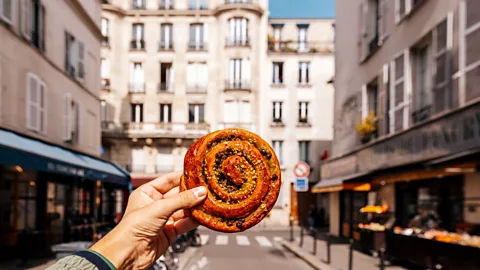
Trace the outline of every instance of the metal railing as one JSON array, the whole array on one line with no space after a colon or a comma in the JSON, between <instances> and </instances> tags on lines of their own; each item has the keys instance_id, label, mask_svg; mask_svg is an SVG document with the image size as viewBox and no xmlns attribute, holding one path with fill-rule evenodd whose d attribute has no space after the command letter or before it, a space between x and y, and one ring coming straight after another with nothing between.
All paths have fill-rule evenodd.
<instances>
[{"instance_id":1,"label":"metal railing","mask_svg":"<svg viewBox=\"0 0 480 270\"><path fill-rule=\"evenodd\" d=\"M173 93L173 86L168 82L160 82L158 85L158 93Z\"/></svg>"},{"instance_id":2,"label":"metal railing","mask_svg":"<svg viewBox=\"0 0 480 270\"><path fill-rule=\"evenodd\" d=\"M207 93L207 86L205 85L193 84L195 85L187 85L186 92L189 93Z\"/></svg>"},{"instance_id":3,"label":"metal railing","mask_svg":"<svg viewBox=\"0 0 480 270\"><path fill-rule=\"evenodd\" d=\"M161 10L170 10L174 9L174 7L173 0L171 1L160 0L158 5L158 9Z\"/></svg>"},{"instance_id":4,"label":"metal railing","mask_svg":"<svg viewBox=\"0 0 480 270\"><path fill-rule=\"evenodd\" d=\"M251 4L252 2L252 0L225 0L225 4Z\"/></svg>"},{"instance_id":5,"label":"metal railing","mask_svg":"<svg viewBox=\"0 0 480 270\"><path fill-rule=\"evenodd\" d=\"M210 128L209 124L204 122L202 123L178 123L166 122L168 123L160 122L128 122L123 125L124 130L129 132L159 133L169 133L167 132L182 134L188 133L190 131L208 132Z\"/></svg>"},{"instance_id":6,"label":"metal railing","mask_svg":"<svg viewBox=\"0 0 480 270\"><path fill-rule=\"evenodd\" d=\"M251 90L250 80L226 80L225 83L225 89L226 91L231 90Z\"/></svg>"},{"instance_id":7,"label":"metal railing","mask_svg":"<svg viewBox=\"0 0 480 270\"><path fill-rule=\"evenodd\" d=\"M188 50L193 51L202 51L207 50L207 46L206 42L202 41L189 41L188 46Z\"/></svg>"},{"instance_id":8,"label":"metal railing","mask_svg":"<svg viewBox=\"0 0 480 270\"><path fill-rule=\"evenodd\" d=\"M174 46L173 41L168 42L168 43L164 41L160 41L159 43L158 50L160 51L164 51L173 50L174 48Z\"/></svg>"},{"instance_id":9,"label":"metal railing","mask_svg":"<svg viewBox=\"0 0 480 270\"><path fill-rule=\"evenodd\" d=\"M227 37L226 40L226 46L230 47L231 46L241 46L245 47L250 46L250 39L249 37L243 38Z\"/></svg>"},{"instance_id":10,"label":"metal railing","mask_svg":"<svg viewBox=\"0 0 480 270\"><path fill-rule=\"evenodd\" d=\"M134 39L135 40L131 40L130 45L130 49L133 50L145 50L145 40L143 39L138 40Z\"/></svg>"},{"instance_id":11,"label":"metal railing","mask_svg":"<svg viewBox=\"0 0 480 270\"><path fill-rule=\"evenodd\" d=\"M333 42L319 42L297 41L286 41L274 40L268 42L268 48L270 52L278 52L301 53L325 53L325 54L334 52L334 46Z\"/></svg>"},{"instance_id":12,"label":"metal railing","mask_svg":"<svg viewBox=\"0 0 480 270\"><path fill-rule=\"evenodd\" d=\"M145 83L130 82L129 85L129 93L145 93Z\"/></svg>"},{"instance_id":13,"label":"metal railing","mask_svg":"<svg viewBox=\"0 0 480 270\"><path fill-rule=\"evenodd\" d=\"M111 45L109 43L109 37L107 36L103 36L102 39L102 40L101 42L102 46L107 46Z\"/></svg>"},{"instance_id":14,"label":"metal railing","mask_svg":"<svg viewBox=\"0 0 480 270\"><path fill-rule=\"evenodd\" d=\"M142 3L138 4L137 1L133 1L132 4L132 9L137 10L142 9L146 9L146 1L142 1Z\"/></svg>"},{"instance_id":15,"label":"metal railing","mask_svg":"<svg viewBox=\"0 0 480 270\"><path fill-rule=\"evenodd\" d=\"M110 79L106 78L102 78L101 81L102 89L105 90L109 91L111 90L110 86L111 87Z\"/></svg>"}]
</instances>

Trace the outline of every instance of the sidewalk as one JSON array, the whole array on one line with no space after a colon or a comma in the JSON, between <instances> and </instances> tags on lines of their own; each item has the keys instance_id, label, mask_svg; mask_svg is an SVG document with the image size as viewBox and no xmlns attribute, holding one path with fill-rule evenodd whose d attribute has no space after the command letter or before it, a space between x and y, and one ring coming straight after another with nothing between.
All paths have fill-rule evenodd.
<instances>
[{"instance_id":1,"label":"sidewalk","mask_svg":"<svg viewBox=\"0 0 480 270\"><path fill-rule=\"evenodd\" d=\"M294 231L296 235L294 243L284 239L281 243L282 246L303 260L317 270L348 270L349 245L347 244L336 242L331 245L331 264L324 263L327 257L327 248L326 241L317 239L317 250L316 255L313 255L313 237L309 235L305 234L302 248L299 244L300 237L298 237L298 230ZM379 259L354 250L353 253L353 270L374 270L379 269ZM385 262L385 268L389 270L405 270L405 268L390 265L389 262Z\"/></svg>"}]
</instances>

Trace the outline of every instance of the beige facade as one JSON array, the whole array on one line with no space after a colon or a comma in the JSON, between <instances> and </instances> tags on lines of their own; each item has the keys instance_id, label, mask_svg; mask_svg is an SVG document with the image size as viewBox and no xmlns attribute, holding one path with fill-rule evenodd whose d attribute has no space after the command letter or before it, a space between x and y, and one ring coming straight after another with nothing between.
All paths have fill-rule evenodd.
<instances>
[{"instance_id":1,"label":"beige facade","mask_svg":"<svg viewBox=\"0 0 480 270\"><path fill-rule=\"evenodd\" d=\"M103 6L104 34L109 40L102 49L102 57L108 62L102 72L105 84L102 91L102 98L105 102L103 138L106 157L132 171L134 179L148 179L163 173L183 169L183 156L193 141L209 132L227 127L241 127L257 133L260 122L260 94L263 83L263 77L267 35L267 1L262 1L190 1L138 1L139 6L134 7L132 1L119 1L107 1Z\"/></svg>"},{"instance_id":2,"label":"beige facade","mask_svg":"<svg viewBox=\"0 0 480 270\"><path fill-rule=\"evenodd\" d=\"M100 47L101 34L99 26L100 18L100 1L42 1L40 6L33 5L31 1L1 0L3 7L0 12L0 127L7 129L92 155L98 155L100 147L100 101L99 97L100 79L98 72L100 68ZM66 33L70 34L69 49L66 48ZM66 66L68 62L69 71Z\"/></svg>"},{"instance_id":3,"label":"beige facade","mask_svg":"<svg viewBox=\"0 0 480 270\"><path fill-rule=\"evenodd\" d=\"M473 161L475 157L456 160L454 154L460 155L464 150L478 148L479 137L469 137L467 128L477 124L465 119L475 114L480 96L477 85L480 77L476 71L480 64L479 49L480 24L479 20L480 2L473 0L426 1L403 0L352 1L341 0L336 2L335 47L336 51L335 68L334 139L332 147L332 157L322 167L322 184L318 186L317 192L325 192L329 189L346 190L342 184L349 180L372 182L372 190L395 211L406 214L405 205L394 205L402 200L398 188L392 183L423 179L435 180L450 176L444 166L468 166L460 162ZM459 181L463 181L463 199L467 205L478 193L473 187L478 186L478 174L460 174ZM371 113L377 120L375 131L362 136L355 127ZM463 219L467 222L479 224L478 216L464 212ZM444 158L452 162L428 164L427 159ZM451 131L453 136L436 137L436 130ZM408 176L403 177L394 169L401 165ZM408 169L411 164L420 165L427 169ZM387 182L384 177L386 169L390 169L391 176ZM438 175L427 175L430 170L438 170Z\"/></svg>"},{"instance_id":4,"label":"beige facade","mask_svg":"<svg viewBox=\"0 0 480 270\"><path fill-rule=\"evenodd\" d=\"M324 151L328 150L330 142L333 138L333 102L334 94L333 85L329 82L334 75L333 20L325 19L271 19L268 26L269 38L269 45L266 64L266 84L263 93L261 135L272 144L282 164L282 189L272 218L280 220L287 223L291 208L291 196L297 196L289 191L295 179L293 168L298 161L307 161L313 169L312 173L309 177L309 182L315 182L319 180L319 161ZM299 208L308 209L309 205L304 205L299 200Z\"/></svg>"}]
</instances>

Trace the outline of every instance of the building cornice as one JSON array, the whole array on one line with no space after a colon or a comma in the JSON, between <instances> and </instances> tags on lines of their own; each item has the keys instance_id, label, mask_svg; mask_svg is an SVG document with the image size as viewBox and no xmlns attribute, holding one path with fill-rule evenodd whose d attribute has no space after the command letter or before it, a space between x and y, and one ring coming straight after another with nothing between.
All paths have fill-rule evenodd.
<instances>
[{"instance_id":1,"label":"building cornice","mask_svg":"<svg viewBox=\"0 0 480 270\"><path fill-rule=\"evenodd\" d=\"M69 1L65 1L69 7L73 10L86 25L88 29L92 32L97 40L100 41L102 40L103 36L100 29L98 25L89 15L83 7L79 0L67 0Z\"/></svg>"}]
</instances>

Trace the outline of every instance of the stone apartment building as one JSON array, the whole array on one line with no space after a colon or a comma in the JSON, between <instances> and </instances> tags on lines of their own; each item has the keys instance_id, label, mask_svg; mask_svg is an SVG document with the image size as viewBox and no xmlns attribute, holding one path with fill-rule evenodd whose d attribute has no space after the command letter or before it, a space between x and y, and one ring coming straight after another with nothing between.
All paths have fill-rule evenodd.
<instances>
[{"instance_id":1,"label":"stone apartment building","mask_svg":"<svg viewBox=\"0 0 480 270\"><path fill-rule=\"evenodd\" d=\"M37 247L32 251L40 253L47 251L48 245L73 239L77 224L66 227L66 220L78 219L80 215L91 218L86 226L91 229L103 222L113 223L111 216L122 212L122 191L128 190L129 182L128 174L113 164L99 159L100 141L100 74L100 52L102 35L100 30L101 8L99 1L80 1L0 0L0 240L1 257L8 257L17 249L11 248L20 245L18 235L25 230L38 232L39 238L35 240Z\"/></svg>"},{"instance_id":2,"label":"stone apartment building","mask_svg":"<svg viewBox=\"0 0 480 270\"><path fill-rule=\"evenodd\" d=\"M335 69L334 140L332 146L332 156L322 167L322 180L314 187L313 192L325 194L329 197L330 221L330 233L347 237L356 237L357 224L363 218L358 209L368 204L386 204L392 212L399 226L405 227L418 207L439 213L445 229L453 232L460 223L479 225L480 220L477 212L468 210L470 206L478 203L479 189L478 159L477 155L480 144L475 118L479 111L480 23L480 2L475 0L424 1L406 0L364 0L360 1L338 0L336 4ZM360 123L367 121L369 116L377 119L374 131L360 133L356 130Z\"/></svg>"},{"instance_id":3,"label":"stone apartment building","mask_svg":"<svg viewBox=\"0 0 480 270\"><path fill-rule=\"evenodd\" d=\"M259 134L268 141L285 142L283 146L277 143L276 150L285 163L285 173L291 169L297 158L286 158L290 155L298 156L298 140L306 141L302 145L306 154L316 144L307 141L331 140L333 91L327 83L333 76L333 60L332 49L333 29L331 20L268 20L268 0L112 0L103 2L102 29L104 37L102 49L102 135L103 156L123 166L131 172L134 187L165 173L183 168L183 158L188 148L195 140L209 132L229 127L240 127ZM286 183L278 204L279 216L284 224L288 221L291 174L283 175ZM284 62L285 83L273 81L273 61ZM309 120L302 122L298 127L303 135L296 137L298 101L310 103L302 108L302 117ZM283 102L283 117L272 119L273 101ZM284 29L273 30L272 25L285 24ZM302 75L300 82L297 75L301 65ZM324 119L313 117L318 113L324 114Z\"/></svg>"}]
</instances>

